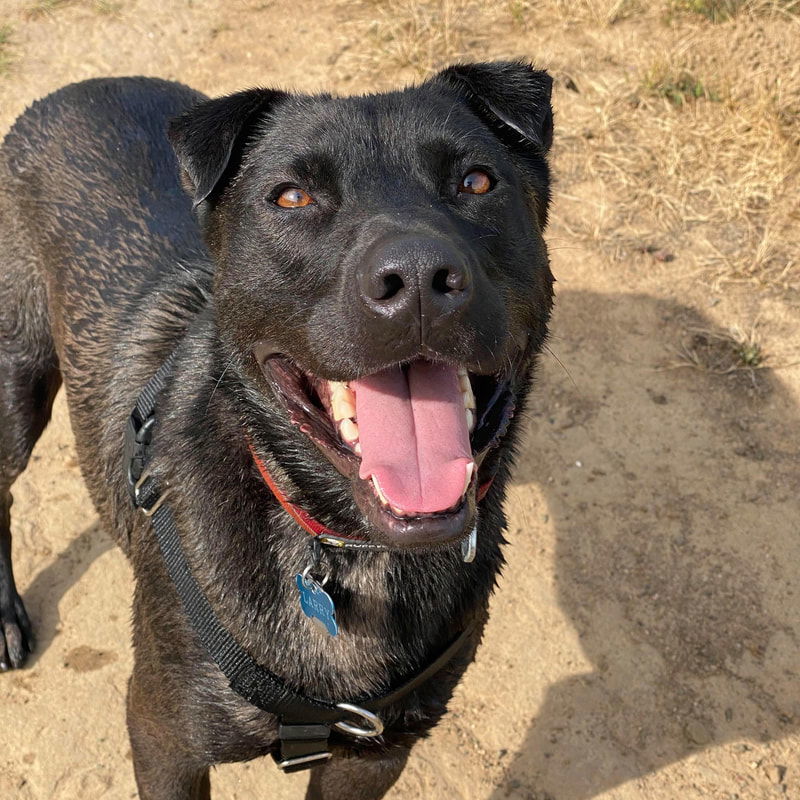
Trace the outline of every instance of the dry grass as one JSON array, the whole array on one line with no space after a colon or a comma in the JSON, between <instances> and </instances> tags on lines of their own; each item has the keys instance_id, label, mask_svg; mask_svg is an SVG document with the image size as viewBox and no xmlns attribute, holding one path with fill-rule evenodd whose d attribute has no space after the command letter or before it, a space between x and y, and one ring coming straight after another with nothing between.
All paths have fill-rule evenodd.
<instances>
[{"instance_id":1,"label":"dry grass","mask_svg":"<svg viewBox=\"0 0 800 800\"><path fill-rule=\"evenodd\" d=\"M756 325L745 331L735 326L727 331L718 331L702 328L690 329L688 340L683 342L677 351L678 361L672 367L689 367L719 375L728 375L738 371L751 371L770 366L766 363L767 359L756 336Z\"/></svg>"},{"instance_id":2,"label":"dry grass","mask_svg":"<svg viewBox=\"0 0 800 800\"><path fill-rule=\"evenodd\" d=\"M62 7L70 4L75 0L36 0L27 9L27 16L34 19L53 13Z\"/></svg>"},{"instance_id":3,"label":"dry grass","mask_svg":"<svg viewBox=\"0 0 800 800\"><path fill-rule=\"evenodd\" d=\"M791 14L800 12L800 0L674 0L671 4L671 11L699 15L714 23L724 22L744 13L770 15L777 13Z\"/></svg>"},{"instance_id":4,"label":"dry grass","mask_svg":"<svg viewBox=\"0 0 800 800\"><path fill-rule=\"evenodd\" d=\"M571 25L584 24L606 26L613 25L639 12L642 6L638 0L550 0L550 3L537 4L545 10L547 5L552 6L552 11L564 22ZM533 0L529 4L533 12Z\"/></svg>"},{"instance_id":5,"label":"dry grass","mask_svg":"<svg viewBox=\"0 0 800 800\"><path fill-rule=\"evenodd\" d=\"M559 128L554 159L561 197L568 197L574 184L593 183L598 193L585 207L594 206L594 213L565 215L557 202L554 219L571 234L594 240L605 251L626 257L637 243L659 239L677 253L686 272L698 272L719 289L729 282L742 282L785 292L800 292L800 57L800 0L663 0L651 3L626 0L491 0L479 4L468 0L361 0L347 37L360 43L358 52L348 51L339 64L340 77L380 85L421 78L452 61L524 56L552 69L558 81L555 99Z\"/></svg>"},{"instance_id":6,"label":"dry grass","mask_svg":"<svg viewBox=\"0 0 800 800\"><path fill-rule=\"evenodd\" d=\"M356 27L366 27L359 34L367 45L348 54L348 68L358 73L370 75L395 71L409 72L415 78L424 77L444 65L463 58L481 37L469 23L480 14L481 5L474 0L361 0L347 6L357 12Z\"/></svg>"},{"instance_id":7,"label":"dry grass","mask_svg":"<svg viewBox=\"0 0 800 800\"><path fill-rule=\"evenodd\" d=\"M10 47L13 30L10 25L0 25L0 76L5 75L9 70L12 59L10 53Z\"/></svg>"},{"instance_id":8,"label":"dry grass","mask_svg":"<svg viewBox=\"0 0 800 800\"><path fill-rule=\"evenodd\" d=\"M79 0L35 0L27 9L26 13L29 18L35 19L50 15L67 6L77 5ZM113 16L119 13L123 6L122 0L89 0L82 5L87 5L99 14Z\"/></svg>"}]
</instances>

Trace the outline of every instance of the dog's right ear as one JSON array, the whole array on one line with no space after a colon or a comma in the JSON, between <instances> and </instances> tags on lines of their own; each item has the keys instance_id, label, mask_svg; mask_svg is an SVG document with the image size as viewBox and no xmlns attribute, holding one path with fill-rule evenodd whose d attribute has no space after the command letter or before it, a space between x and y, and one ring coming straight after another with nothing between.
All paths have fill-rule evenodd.
<instances>
[{"instance_id":1,"label":"dog's right ear","mask_svg":"<svg viewBox=\"0 0 800 800\"><path fill-rule=\"evenodd\" d=\"M247 138L255 123L277 103L289 95L281 91L266 89L251 89L220 98L202 102L171 121L168 128L168 137L176 154L189 190L193 197L193 206L195 210L204 201L220 191L238 166Z\"/></svg>"}]
</instances>

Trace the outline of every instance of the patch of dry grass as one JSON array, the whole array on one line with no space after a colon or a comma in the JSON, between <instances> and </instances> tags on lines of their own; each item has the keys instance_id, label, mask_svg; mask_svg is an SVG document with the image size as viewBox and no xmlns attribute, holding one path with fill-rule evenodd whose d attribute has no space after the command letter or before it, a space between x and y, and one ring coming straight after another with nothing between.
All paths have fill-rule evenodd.
<instances>
[{"instance_id":1,"label":"patch of dry grass","mask_svg":"<svg viewBox=\"0 0 800 800\"><path fill-rule=\"evenodd\" d=\"M726 331L713 330L704 328L694 328L688 331L689 338L681 344L677 351L678 361L672 367L690 367L703 371L721 375L728 375L738 371L751 371L769 366L765 355L756 335L755 324L747 332L738 327L733 327Z\"/></svg>"},{"instance_id":2,"label":"patch of dry grass","mask_svg":"<svg viewBox=\"0 0 800 800\"><path fill-rule=\"evenodd\" d=\"M619 105L605 134L607 174L615 176L625 197L663 229L687 243L692 237L697 264L708 269L718 285L726 281L751 281L785 288L800 288L800 243L796 237L800 175L800 64L792 55L792 41L800 41L800 23L755 23L752 17L739 19L724 31L715 25L698 38L695 31L687 31L655 65L642 64L643 84L651 89L637 94L632 108ZM653 82L654 67L662 77Z\"/></svg>"},{"instance_id":3,"label":"patch of dry grass","mask_svg":"<svg viewBox=\"0 0 800 800\"><path fill-rule=\"evenodd\" d=\"M347 6L356 12L355 27L366 29L359 32L359 48L348 53L347 61L348 69L362 74L373 75L399 71L415 78L422 78L451 62L463 59L482 37L469 23L481 15L481 4L475 0L361 0Z\"/></svg>"},{"instance_id":4,"label":"patch of dry grass","mask_svg":"<svg viewBox=\"0 0 800 800\"><path fill-rule=\"evenodd\" d=\"M800 0L672 0L671 7L672 11L699 15L714 23L725 22L742 13L769 15L780 13L792 14L800 12Z\"/></svg>"},{"instance_id":5,"label":"patch of dry grass","mask_svg":"<svg viewBox=\"0 0 800 800\"><path fill-rule=\"evenodd\" d=\"M36 0L26 9L26 15L30 18L34 19L54 14L57 11L65 7L78 4L78 0ZM123 5L122 0L89 0L85 4L90 6L93 10L99 14L114 16L121 12Z\"/></svg>"},{"instance_id":6,"label":"patch of dry grass","mask_svg":"<svg viewBox=\"0 0 800 800\"><path fill-rule=\"evenodd\" d=\"M27 16L33 19L41 17L53 13L62 7L71 4L75 0L35 0L27 9Z\"/></svg>"},{"instance_id":7,"label":"patch of dry grass","mask_svg":"<svg viewBox=\"0 0 800 800\"><path fill-rule=\"evenodd\" d=\"M547 6L551 6L549 10L567 24L584 24L606 26L613 25L641 11L642 5L638 0L550 0L550 2L538 4L542 11L547 11ZM533 11L533 0L530 4Z\"/></svg>"},{"instance_id":8,"label":"patch of dry grass","mask_svg":"<svg viewBox=\"0 0 800 800\"><path fill-rule=\"evenodd\" d=\"M12 34L13 30L10 25L0 25L0 77L8 72L11 63L10 46Z\"/></svg>"}]
</instances>

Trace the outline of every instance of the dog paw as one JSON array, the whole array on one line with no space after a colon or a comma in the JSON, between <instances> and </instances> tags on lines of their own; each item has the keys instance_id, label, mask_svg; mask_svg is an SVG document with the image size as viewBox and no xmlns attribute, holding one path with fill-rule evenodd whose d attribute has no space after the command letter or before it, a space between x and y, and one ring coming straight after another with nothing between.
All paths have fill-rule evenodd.
<instances>
[{"instance_id":1,"label":"dog paw","mask_svg":"<svg viewBox=\"0 0 800 800\"><path fill-rule=\"evenodd\" d=\"M33 652L34 640L30 622L22 600L13 588L9 598L3 597L0 601L0 671L22 668L29 654Z\"/></svg>"}]
</instances>

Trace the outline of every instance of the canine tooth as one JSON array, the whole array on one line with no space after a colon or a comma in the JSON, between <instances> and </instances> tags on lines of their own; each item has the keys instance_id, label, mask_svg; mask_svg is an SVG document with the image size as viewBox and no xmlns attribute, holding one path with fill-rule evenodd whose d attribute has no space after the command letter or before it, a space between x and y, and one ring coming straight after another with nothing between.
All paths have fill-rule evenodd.
<instances>
[{"instance_id":1,"label":"canine tooth","mask_svg":"<svg viewBox=\"0 0 800 800\"><path fill-rule=\"evenodd\" d=\"M466 471L464 488L462 494L466 492L470 485L475 465L474 461L469 463L466 467Z\"/></svg>"},{"instance_id":2,"label":"canine tooth","mask_svg":"<svg viewBox=\"0 0 800 800\"><path fill-rule=\"evenodd\" d=\"M376 492L379 498L384 505L389 505L388 501L385 496L376 477L373 475L371 479Z\"/></svg>"},{"instance_id":3,"label":"canine tooth","mask_svg":"<svg viewBox=\"0 0 800 800\"><path fill-rule=\"evenodd\" d=\"M467 408L465 410L467 425L469 432L473 431L475 424L475 415L472 409Z\"/></svg>"},{"instance_id":4,"label":"canine tooth","mask_svg":"<svg viewBox=\"0 0 800 800\"><path fill-rule=\"evenodd\" d=\"M476 409L476 404L474 395L468 377L465 384L461 383L461 390L464 406L469 409Z\"/></svg>"},{"instance_id":5,"label":"canine tooth","mask_svg":"<svg viewBox=\"0 0 800 800\"><path fill-rule=\"evenodd\" d=\"M339 424L339 431L342 439L349 444L354 445L359 439L359 432L357 424L350 418L342 420Z\"/></svg>"}]
</instances>

